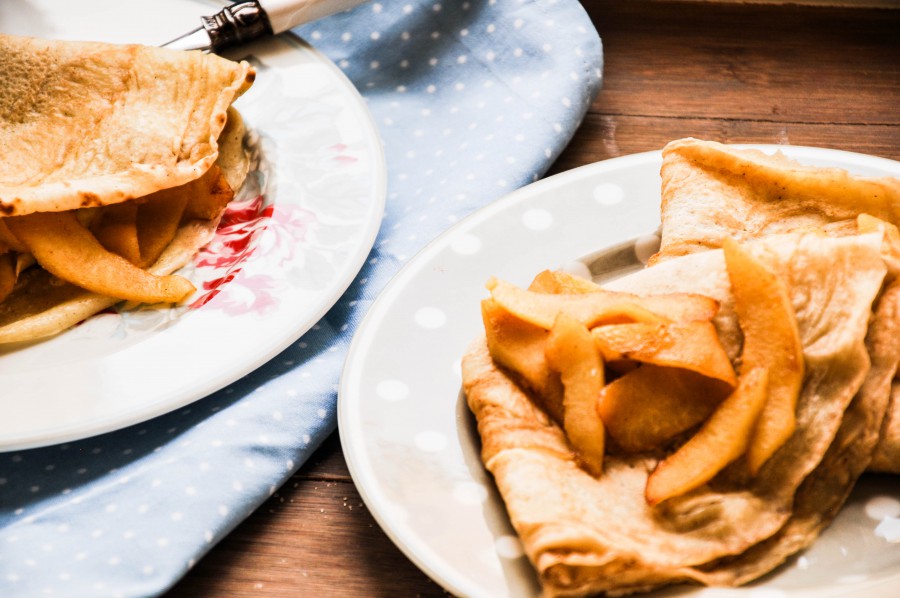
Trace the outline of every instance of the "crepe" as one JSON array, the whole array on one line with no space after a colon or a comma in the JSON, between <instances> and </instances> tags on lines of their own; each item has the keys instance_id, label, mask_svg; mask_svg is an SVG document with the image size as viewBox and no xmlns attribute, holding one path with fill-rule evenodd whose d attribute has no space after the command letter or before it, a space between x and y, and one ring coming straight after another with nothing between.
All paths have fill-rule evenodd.
<instances>
[{"instance_id":1,"label":"crepe","mask_svg":"<svg viewBox=\"0 0 900 598\"><path fill-rule=\"evenodd\" d=\"M833 234L856 234L856 216L865 213L891 223L900 223L900 179L855 176L839 168L823 168L803 165L778 153L769 155L757 150L736 148L718 143L688 138L669 143L663 150L661 221L661 246L653 262L677 256L720 247L725 236L740 241L768 235L803 230L826 230Z\"/></svg>"},{"instance_id":2,"label":"crepe","mask_svg":"<svg viewBox=\"0 0 900 598\"><path fill-rule=\"evenodd\" d=\"M864 213L895 225L900 225L900 179L889 177L874 178L855 175L838 168L822 168L799 164L779 153L769 155L757 150L745 150L713 142L688 138L672 142L664 148L662 165L661 248L651 260L652 264L677 256L720 247L725 237L741 240L800 230L820 230L834 236L857 234L857 216ZM900 390L890 402L880 442L873 458L873 471L900 473ZM895 261L890 263L896 276L897 265Z\"/></svg>"},{"instance_id":3,"label":"crepe","mask_svg":"<svg viewBox=\"0 0 900 598\"><path fill-rule=\"evenodd\" d=\"M133 45L117 45L89 42L65 42L1 35L0 40L0 145L5 149L0 165L0 214L8 216L47 211L59 211L121 202L192 181L210 169L218 155L217 138L227 122L226 112L231 103L253 83L254 71L247 62L238 63L210 54L177 51Z\"/></svg>"},{"instance_id":4,"label":"crepe","mask_svg":"<svg viewBox=\"0 0 900 598\"><path fill-rule=\"evenodd\" d=\"M852 489L853 483L870 465L880 437L880 431L890 399L891 380L896 373L900 354L900 284L893 282L879 299L866 339L871 365L861 388L843 415L838 433L819 465L803 483L798 490L790 519L775 535L738 556L707 568L704 583L734 585L746 583L759 577L782 563L786 558L811 544L836 515Z\"/></svg>"},{"instance_id":5,"label":"crepe","mask_svg":"<svg viewBox=\"0 0 900 598\"><path fill-rule=\"evenodd\" d=\"M889 406L882 426L881 435L870 465L869 470L874 472L895 473L900 473L900 381L894 380L892 385Z\"/></svg>"},{"instance_id":6,"label":"crepe","mask_svg":"<svg viewBox=\"0 0 900 598\"><path fill-rule=\"evenodd\" d=\"M0 344L31 341L52 336L66 330L87 318L119 303L120 299L90 292L69 283L64 283L41 268L29 268L23 272L14 292L0 303ZM208 219L188 219L181 223L174 238L160 257L147 270L157 275L170 274L188 263L198 250L212 240L219 222L219 217ZM249 162L243 146L244 126L239 114L233 108L229 113L229 124L220 136L219 158L216 163L221 169L222 176L235 188L239 188L248 172Z\"/></svg>"},{"instance_id":7,"label":"crepe","mask_svg":"<svg viewBox=\"0 0 900 598\"><path fill-rule=\"evenodd\" d=\"M236 192L248 173L248 159L243 146L244 124L232 104L252 83L256 73L248 63L231 61L212 55L129 45L125 46L88 42L58 42L0 34L0 141L5 149L0 165L0 218L110 206L135 199L145 202L159 201L167 193L189 193L194 184L226 185ZM20 272L14 291L0 303L0 344L51 336L120 301L64 283L36 266ZM222 212L183 219L167 249L146 270L157 275L170 274L188 262L198 249L211 239Z\"/></svg>"},{"instance_id":8,"label":"crepe","mask_svg":"<svg viewBox=\"0 0 900 598\"><path fill-rule=\"evenodd\" d=\"M644 498L644 488L650 473L664 454L607 454L602 475L595 478L580 468L562 430L503 369L494 364L483 340L473 345L463 359L463 384L469 406L477 418L484 462L495 478L512 523L536 569L546 596L582 596L597 592L624 594L684 581L731 586L758 577L813 540L834 515L869 460L875 436L868 431L881 425L886 393L898 361L896 343L868 325L888 272L881 254L880 234L831 238L817 233L769 236L746 245L784 281L797 318L807 373L797 405L797 430L753 478L748 475L742 458L700 489L650 508ZM726 351L734 359L740 352L741 334L732 306L730 284L720 249L670 260L610 284L610 288L641 294L689 292L710 296L722 303L714 322ZM895 322L896 299L889 299L875 321ZM825 510L817 509L822 496L828 498ZM862 434L867 445L856 442Z\"/></svg>"}]
</instances>

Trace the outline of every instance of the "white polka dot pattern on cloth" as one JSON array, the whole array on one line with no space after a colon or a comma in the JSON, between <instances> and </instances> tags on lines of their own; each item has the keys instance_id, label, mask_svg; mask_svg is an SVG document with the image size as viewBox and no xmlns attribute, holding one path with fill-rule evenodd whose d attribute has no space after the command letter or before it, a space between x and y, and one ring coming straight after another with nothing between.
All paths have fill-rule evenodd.
<instances>
[{"instance_id":1,"label":"white polka dot pattern on cloth","mask_svg":"<svg viewBox=\"0 0 900 598\"><path fill-rule=\"evenodd\" d=\"M302 28L297 32L336 63L362 93L382 135L389 170L387 207L381 231L369 260L338 304L310 332L264 366L225 389L189 407L124 430L80 442L0 456L0 596L81 595L145 596L163 593L236 524L271 495L335 429L337 384L351 335L376 294L409 258L457 221L500 196L539 178L564 148L600 87L601 66L600 38L576 0L514 0L509 2L431 1L371 3ZM411 315L423 334L446 324L446 315L426 305ZM377 401L402 402L411 391L400 381L386 381L373 391ZM423 429L413 441L418 450L435 453L446 450L450 438ZM456 499L475 503L484 500L484 487L461 486ZM467 237L453 248L461 255L478 255L482 241ZM523 225L540 228L553 225L547 214L531 214ZM497 550L512 555L517 550L501 543Z\"/></svg>"}]
</instances>

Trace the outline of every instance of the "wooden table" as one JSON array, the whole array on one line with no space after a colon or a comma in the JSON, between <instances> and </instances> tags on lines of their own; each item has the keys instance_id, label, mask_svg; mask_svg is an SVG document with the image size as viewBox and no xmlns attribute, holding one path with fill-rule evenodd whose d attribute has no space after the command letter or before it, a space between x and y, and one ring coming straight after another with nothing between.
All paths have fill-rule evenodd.
<instances>
[{"instance_id":1,"label":"wooden table","mask_svg":"<svg viewBox=\"0 0 900 598\"><path fill-rule=\"evenodd\" d=\"M551 169L554 173L599 160L662 147L668 140L691 136L727 142L786 143L844 149L900 160L900 14L900 2L871 2L884 8L795 5L764 3L582 0L603 40L605 54L604 87L569 147ZM441 596L445 593L398 550L374 521L351 480L336 434L269 500L220 543L171 591L171 596Z\"/></svg>"}]
</instances>

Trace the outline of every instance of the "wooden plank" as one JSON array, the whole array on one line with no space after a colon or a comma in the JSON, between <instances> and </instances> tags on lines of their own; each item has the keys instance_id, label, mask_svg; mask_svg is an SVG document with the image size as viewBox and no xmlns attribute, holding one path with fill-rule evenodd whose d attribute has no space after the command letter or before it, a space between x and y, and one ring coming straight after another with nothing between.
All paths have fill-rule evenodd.
<instances>
[{"instance_id":1,"label":"wooden plank","mask_svg":"<svg viewBox=\"0 0 900 598\"><path fill-rule=\"evenodd\" d=\"M328 437L307 462L295 475L296 479L309 480L338 481L351 481L350 473L342 452L338 432L334 432Z\"/></svg>"},{"instance_id":2,"label":"wooden plank","mask_svg":"<svg viewBox=\"0 0 900 598\"><path fill-rule=\"evenodd\" d=\"M719 119L676 119L659 117L625 116L590 113L585 119L577 135L551 168L550 173L557 173L591 162L634 153L661 149L669 141L685 137L696 137L727 143L757 143L803 145L846 150L900 160L900 127L887 125L837 125L825 127L806 123L788 123Z\"/></svg>"},{"instance_id":3,"label":"wooden plank","mask_svg":"<svg viewBox=\"0 0 900 598\"><path fill-rule=\"evenodd\" d=\"M791 5L840 7L857 9L870 8L900 9L900 0L681 0L691 2L712 4L727 3L736 3L766 5ZM633 2L665 2L671 0L629 0Z\"/></svg>"},{"instance_id":4,"label":"wooden plank","mask_svg":"<svg viewBox=\"0 0 900 598\"><path fill-rule=\"evenodd\" d=\"M596 110L603 113L684 118L721 118L761 120L765 122L808 122L850 124L900 124L900 11L758 6L741 4L700 4L688 2L642 3L583 0L604 42L605 72L603 92L597 101Z\"/></svg>"}]
</instances>

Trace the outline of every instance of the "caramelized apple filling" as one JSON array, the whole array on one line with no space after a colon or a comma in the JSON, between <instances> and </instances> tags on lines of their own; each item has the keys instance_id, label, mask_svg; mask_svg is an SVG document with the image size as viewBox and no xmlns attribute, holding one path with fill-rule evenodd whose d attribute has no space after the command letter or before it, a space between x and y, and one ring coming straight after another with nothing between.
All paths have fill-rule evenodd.
<instances>
[{"instance_id":1,"label":"caramelized apple filling","mask_svg":"<svg viewBox=\"0 0 900 598\"><path fill-rule=\"evenodd\" d=\"M507 370L564 432L578 464L593 476L602 476L604 453L658 455L659 463L648 479L644 496L650 506L683 494L710 481L726 467L740 460L749 475L754 475L794 432L796 406L805 370L796 319L783 281L741 245L726 240L723 253L744 346L733 364L721 343L713 321L720 304L710 297L688 294L634 295L610 290L561 272L541 272L526 291L500 279L488 281L491 297L481 303L488 347L493 361Z\"/></svg>"}]
</instances>

